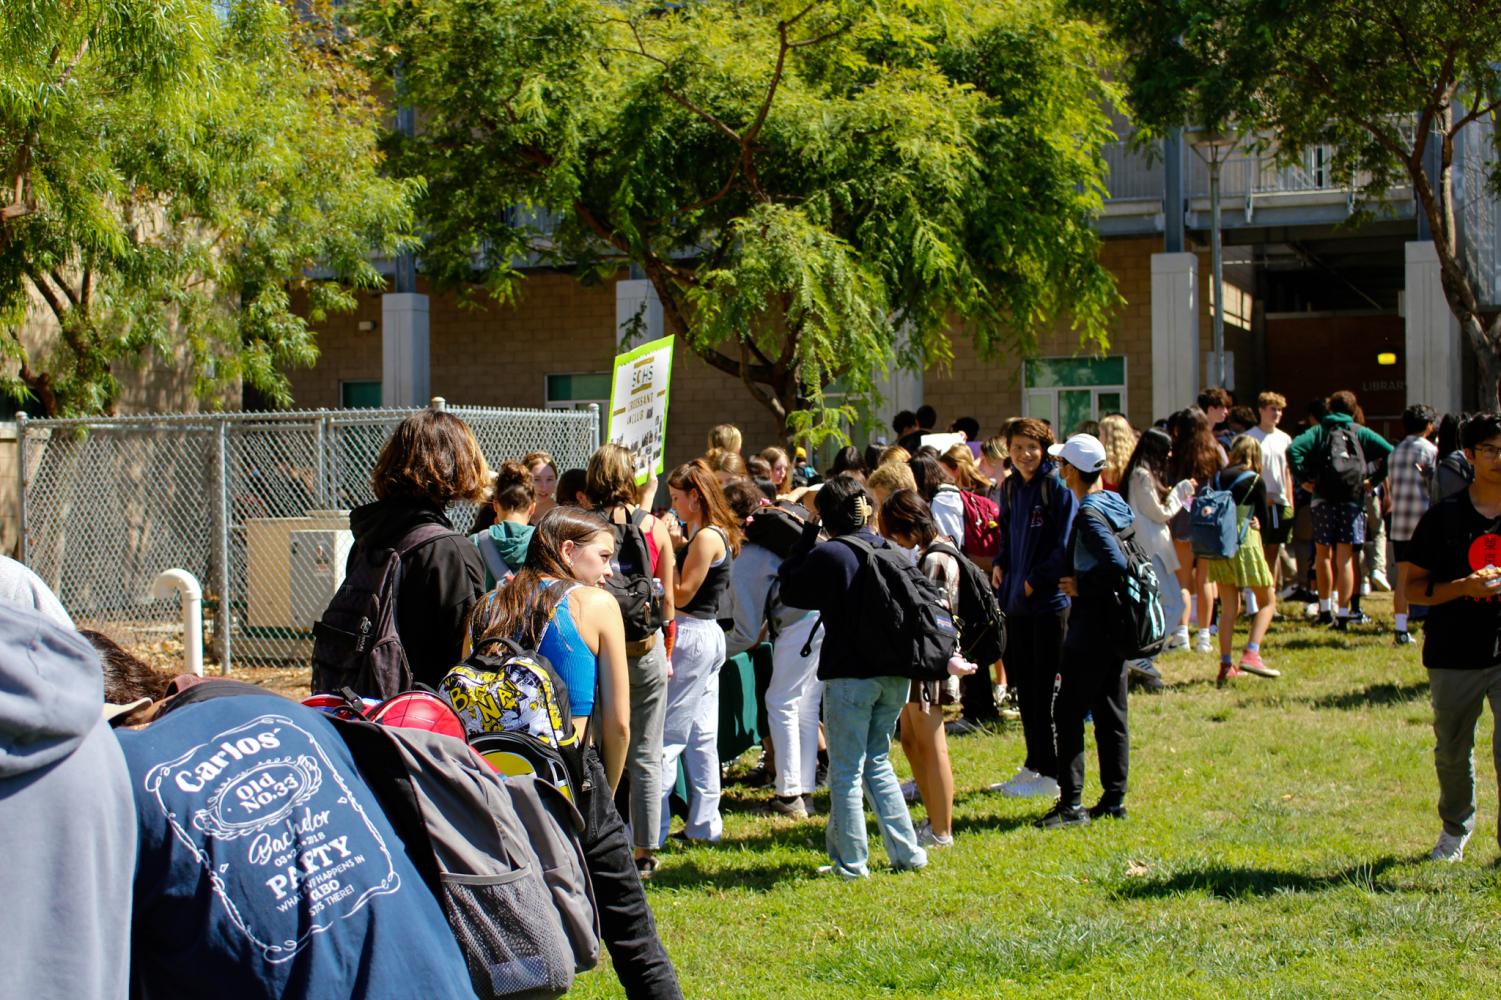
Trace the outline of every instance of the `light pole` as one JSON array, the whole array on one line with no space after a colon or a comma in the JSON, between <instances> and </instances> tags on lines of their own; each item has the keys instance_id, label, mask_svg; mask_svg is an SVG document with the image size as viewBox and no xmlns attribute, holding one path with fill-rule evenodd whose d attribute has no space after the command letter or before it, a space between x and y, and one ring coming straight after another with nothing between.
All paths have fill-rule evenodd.
<instances>
[{"instance_id":1,"label":"light pole","mask_svg":"<svg viewBox=\"0 0 1501 1000\"><path fill-rule=\"evenodd\" d=\"M1211 249L1214 308L1212 318L1212 347L1214 362L1214 386L1225 388L1226 374L1224 339L1224 295L1222 265L1220 194L1221 166L1233 152L1239 137L1215 132L1195 131L1191 137L1191 144L1197 155L1205 162L1208 172L1211 213Z\"/></svg>"}]
</instances>

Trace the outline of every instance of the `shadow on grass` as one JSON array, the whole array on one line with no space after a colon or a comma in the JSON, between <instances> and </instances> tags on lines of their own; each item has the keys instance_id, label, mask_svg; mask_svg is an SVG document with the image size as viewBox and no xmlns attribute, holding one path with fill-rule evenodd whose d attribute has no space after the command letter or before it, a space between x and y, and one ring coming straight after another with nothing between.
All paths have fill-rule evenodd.
<instances>
[{"instance_id":1,"label":"shadow on grass","mask_svg":"<svg viewBox=\"0 0 1501 1000\"><path fill-rule=\"evenodd\" d=\"M1321 874L1252 867L1212 867L1180 872L1164 878L1128 882L1117 889L1117 896L1130 899L1169 897L1202 892L1226 900L1267 897L1283 893L1313 893L1352 887L1371 893L1388 893L1398 891L1400 887L1379 884L1378 879L1391 867L1415 862L1420 858L1400 858L1388 855L1380 858Z\"/></svg>"},{"instance_id":2,"label":"shadow on grass","mask_svg":"<svg viewBox=\"0 0 1501 1000\"><path fill-rule=\"evenodd\" d=\"M1300 634L1295 633L1284 638L1278 637L1277 647L1288 650L1330 649L1347 650L1350 645L1345 635L1326 630L1322 632L1305 631Z\"/></svg>"},{"instance_id":3,"label":"shadow on grass","mask_svg":"<svg viewBox=\"0 0 1501 1000\"><path fill-rule=\"evenodd\" d=\"M1371 707L1395 705L1415 701L1426 696L1430 685L1425 681L1403 684L1385 682L1369 685L1358 690L1323 696L1309 701L1314 708L1325 709L1357 710Z\"/></svg>"},{"instance_id":4,"label":"shadow on grass","mask_svg":"<svg viewBox=\"0 0 1501 1000\"><path fill-rule=\"evenodd\" d=\"M649 883L653 887L687 890L730 887L758 892L767 892L785 882L808 878L815 875L817 864L789 862L758 862L740 866L702 866L694 858L681 855L664 855L661 867Z\"/></svg>"}]
</instances>

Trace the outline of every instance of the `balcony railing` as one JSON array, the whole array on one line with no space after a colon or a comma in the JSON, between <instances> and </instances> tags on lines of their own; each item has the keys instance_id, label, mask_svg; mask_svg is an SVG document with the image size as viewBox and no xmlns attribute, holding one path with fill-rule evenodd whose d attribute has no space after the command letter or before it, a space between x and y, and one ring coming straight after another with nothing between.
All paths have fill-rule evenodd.
<instances>
[{"instance_id":1,"label":"balcony railing","mask_svg":"<svg viewBox=\"0 0 1501 1000\"><path fill-rule=\"evenodd\" d=\"M1308 193L1350 194L1351 186L1336 181L1331 168L1333 147L1319 146L1304 150L1294 164L1280 163L1269 153L1242 152L1231 155L1221 165L1221 196L1228 202L1234 199L1246 199L1252 203L1257 196ZM1163 195L1164 164L1160 155L1152 158L1131 148L1127 141L1122 140L1106 145L1104 156L1110 171L1108 187L1111 201L1150 200L1160 201ZM1208 166L1192 149L1185 148L1183 153L1185 197L1190 200L1209 197ZM1358 175L1354 187L1358 188L1366 178Z\"/></svg>"}]
</instances>

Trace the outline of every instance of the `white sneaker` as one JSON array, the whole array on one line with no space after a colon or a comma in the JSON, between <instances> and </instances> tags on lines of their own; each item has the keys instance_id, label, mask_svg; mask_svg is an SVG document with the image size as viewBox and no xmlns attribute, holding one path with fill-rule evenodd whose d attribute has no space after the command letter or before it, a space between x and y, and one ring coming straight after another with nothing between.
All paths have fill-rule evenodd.
<instances>
[{"instance_id":1,"label":"white sneaker","mask_svg":"<svg viewBox=\"0 0 1501 1000\"><path fill-rule=\"evenodd\" d=\"M909 803L914 803L918 797L918 789L915 781L907 781L901 783L901 790L904 800Z\"/></svg>"},{"instance_id":2,"label":"white sneaker","mask_svg":"<svg viewBox=\"0 0 1501 1000\"><path fill-rule=\"evenodd\" d=\"M1318 617L1320 613L1320 608L1317 602L1310 602L1304 606L1304 616L1308 619L1314 619Z\"/></svg>"},{"instance_id":3,"label":"white sneaker","mask_svg":"<svg viewBox=\"0 0 1501 1000\"><path fill-rule=\"evenodd\" d=\"M943 848L952 847L954 842L953 834L940 836L933 833L930 822L925 820L916 827L917 843L927 849Z\"/></svg>"},{"instance_id":4,"label":"white sneaker","mask_svg":"<svg viewBox=\"0 0 1501 1000\"><path fill-rule=\"evenodd\" d=\"M1209 653L1213 651L1214 643L1214 638L1210 631L1206 629L1201 629L1198 633L1194 645L1194 651L1197 653Z\"/></svg>"},{"instance_id":5,"label":"white sneaker","mask_svg":"<svg viewBox=\"0 0 1501 1000\"><path fill-rule=\"evenodd\" d=\"M1186 630L1177 630L1170 636L1163 652L1171 652L1181 650L1187 651L1190 647L1191 641Z\"/></svg>"},{"instance_id":6,"label":"white sneaker","mask_svg":"<svg viewBox=\"0 0 1501 1000\"><path fill-rule=\"evenodd\" d=\"M1012 778L1004 782L995 783L989 786L990 791L1006 793L1013 787L1028 784L1037 780L1042 775L1023 765Z\"/></svg>"},{"instance_id":7,"label":"white sneaker","mask_svg":"<svg viewBox=\"0 0 1501 1000\"><path fill-rule=\"evenodd\" d=\"M1465 847L1470 836L1469 832L1458 836L1443 832L1440 836L1436 845L1430 853L1430 857L1434 860L1452 863L1462 860Z\"/></svg>"},{"instance_id":8,"label":"white sneaker","mask_svg":"<svg viewBox=\"0 0 1501 1000\"><path fill-rule=\"evenodd\" d=\"M1367 580L1362 582L1360 588L1360 592L1362 596L1368 596L1372 591L1372 586L1371 581Z\"/></svg>"},{"instance_id":9,"label":"white sneaker","mask_svg":"<svg viewBox=\"0 0 1501 1000\"><path fill-rule=\"evenodd\" d=\"M1381 592L1390 592L1392 588L1390 581L1384 573L1377 571L1371 573L1369 577L1369 582L1372 588Z\"/></svg>"},{"instance_id":10,"label":"white sneaker","mask_svg":"<svg viewBox=\"0 0 1501 1000\"><path fill-rule=\"evenodd\" d=\"M1002 794L1012 797L1022 798L1043 797L1050 799L1056 799L1059 794L1059 786L1055 779L1039 775L1033 781L1002 789Z\"/></svg>"}]
</instances>

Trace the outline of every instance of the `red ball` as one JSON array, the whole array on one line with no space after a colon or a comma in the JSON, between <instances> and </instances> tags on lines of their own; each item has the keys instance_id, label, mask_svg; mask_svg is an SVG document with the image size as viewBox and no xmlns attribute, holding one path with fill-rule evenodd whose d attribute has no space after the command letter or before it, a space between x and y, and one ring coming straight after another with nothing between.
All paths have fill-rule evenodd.
<instances>
[{"instance_id":1,"label":"red ball","mask_svg":"<svg viewBox=\"0 0 1501 1000\"><path fill-rule=\"evenodd\" d=\"M450 706L439 697L429 692L413 691L395 696L383 703L371 716L372 721L385 725L429 731L463 740L466 736L463 722Z\"/></svg>"}]
</instances>

